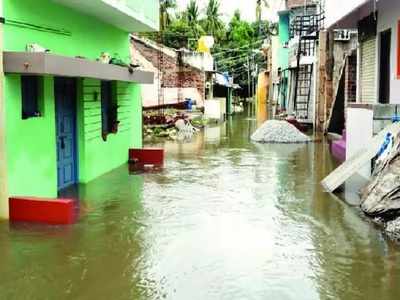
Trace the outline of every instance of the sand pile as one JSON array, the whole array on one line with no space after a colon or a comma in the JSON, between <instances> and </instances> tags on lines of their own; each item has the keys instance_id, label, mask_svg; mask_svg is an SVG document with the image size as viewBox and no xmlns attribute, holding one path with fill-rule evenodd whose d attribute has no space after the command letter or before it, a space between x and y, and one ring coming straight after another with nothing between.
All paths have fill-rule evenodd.
<instances>
[{"instance_id":1,"label":"sand pile","mask_svg":"<svg viewBox=\"0 0 400 300\"><path fill-rule=\"evenodd\" d=\"M294 126L286 121L268 120L251 136L251 140L255 142L266 143L306 143L311 141L310 137L304 134L300 131Z\"/></svg>"}]
</instances>

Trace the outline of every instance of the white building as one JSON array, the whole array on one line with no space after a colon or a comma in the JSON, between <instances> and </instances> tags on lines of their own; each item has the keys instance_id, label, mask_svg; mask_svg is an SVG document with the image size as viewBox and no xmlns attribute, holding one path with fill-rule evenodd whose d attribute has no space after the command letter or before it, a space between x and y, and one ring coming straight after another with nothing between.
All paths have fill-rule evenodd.
<instances>
[{"instance_id":1,"label":"white building","mask_svg":"<svg viewBox=\"0 0 400 300\"><path fill-rule=\"evenodd\" d=\"M400 1L394 0L346 0L351 3L341 7L342 15L337 14L330 18L329 25L333 28L358 28L360 36L358 50L359 67L358 72L358 93L357 102L362 103L381 104L400 104L400 80L399 41ZM336 11L332 6L331 11ZM347 11L343 11L345 6Z\"/></svg>"},{"instance_id":2,"label":"white building","mask_svg":"<svg viewBox=\"0 0 400 300\"><path fill-rule=\"evenodd\" d=\"M368 145L373 133L379 132L382 127L391 122L390 118L396 113L396 105L400 104L400 1L396 0L332 0L327 2L327 20L329 28L340 28L344 29L353 28L358 29L359 38L357 54L358 58L357 83L357 103L347 106L347 131L348 135L347 156L350 156L363 145Z\"/></svg>"}]
</instances>

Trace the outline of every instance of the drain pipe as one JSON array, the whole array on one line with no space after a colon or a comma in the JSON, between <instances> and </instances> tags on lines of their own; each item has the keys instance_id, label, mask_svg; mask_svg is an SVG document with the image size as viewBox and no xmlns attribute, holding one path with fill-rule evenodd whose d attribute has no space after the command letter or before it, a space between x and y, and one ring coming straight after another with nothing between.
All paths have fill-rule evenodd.
<instances>
[{"instance_id":1,"label":"drain pipe","mask_svg":"<svg viewBox=\"0 0 400 300\"><path fill-rule=\"evenodd\" d=\"M3 22L0 22L0 218L4 218L8 219L8 201L7 180L6 157L5 132L5 114L4 91L4 82L3 59ZM1 20L4 20L3 15L3 0L0 0L0 16Z\"/></svg>"}]
</instances>

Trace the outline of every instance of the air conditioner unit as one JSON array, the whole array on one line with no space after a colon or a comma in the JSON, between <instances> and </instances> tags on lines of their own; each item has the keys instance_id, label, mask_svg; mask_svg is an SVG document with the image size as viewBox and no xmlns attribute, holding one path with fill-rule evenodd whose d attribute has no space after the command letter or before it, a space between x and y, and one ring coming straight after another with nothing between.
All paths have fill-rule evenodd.
<instances>
[{"instance_id":1,"label":"air conditioner unit","mask_svg":"<svg viewBox=\"0 0 400 300\"><path fill-rule=\"evenodd\" d=\"M334 40L337 41L350 41L352 32L351 33L351 30L336 29L338 30L334 30Z\"/></svg>"}]
</instances>

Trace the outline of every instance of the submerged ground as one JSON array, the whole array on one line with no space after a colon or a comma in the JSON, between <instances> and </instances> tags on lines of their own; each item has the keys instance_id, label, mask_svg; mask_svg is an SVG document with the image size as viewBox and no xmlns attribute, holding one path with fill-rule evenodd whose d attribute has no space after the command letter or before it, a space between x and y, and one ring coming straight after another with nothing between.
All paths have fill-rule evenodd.
<instances>
[{"instance_id":1,"label":"submerged ground","mask_svg":"<svg viewBox=\"0 0 400 300\"><path fill-rule=\"evenodd\" d=\"M81 218L77 224L67 227L52 227L37 225L0 223L0 299L181 299L185 300L288 299L303 300L322 299L398 299L400 292L400 248L384 239L381 233L359 215L358 211L322 191L319 182L334 166L325 143L302 145L266 145L250 143L249 137L256 127L256 121L242 116L238 116L221 126L207 129L190 144L166 143L167 159L165 170L161 173L141 175L129 175L126 165L81 188Z\"/></svg>"}]
</instances>

